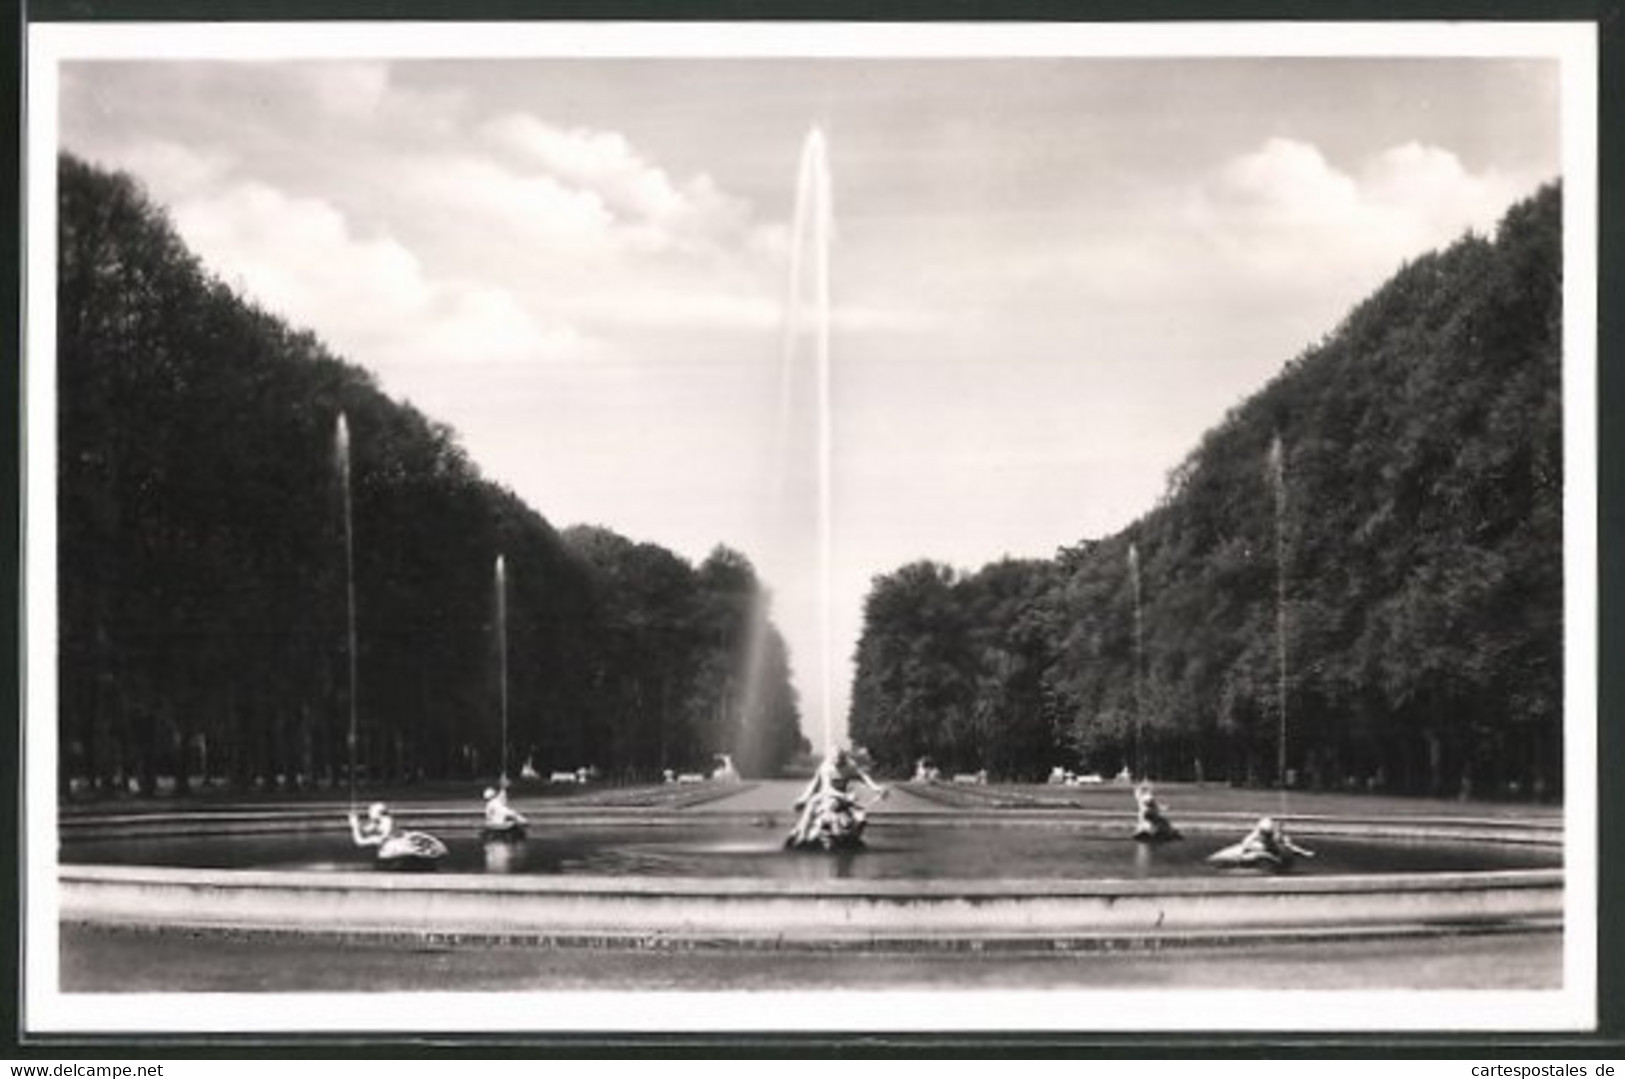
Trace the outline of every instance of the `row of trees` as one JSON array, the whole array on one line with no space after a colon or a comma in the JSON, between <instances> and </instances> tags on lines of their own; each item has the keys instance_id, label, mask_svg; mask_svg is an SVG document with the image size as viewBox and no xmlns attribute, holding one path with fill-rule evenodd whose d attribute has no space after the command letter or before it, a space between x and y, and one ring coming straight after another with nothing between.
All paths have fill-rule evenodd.
<instances>
[{"instance_id":1,"label":"row of trees","mask_svg":"<svg viewBox=\"0 0 1625 1079\"><path fill-rule=\"evenodd\" d=\"M784 645L768 618L768 597L746 558L720 547L698 568L667 551L590 528L561 533L509 491L482 479L448 428L385 396L367 373L336 358L315 338L252 306L205 272L134 182L64 156L59 163L58 434L60 729L62 784L155 790L158 776L226 778L233 782L335 782L349 770L350 691L343 493L334 432L342 413L350 430L358 773L383 780L495 775L501 758L494 560L506 558L509 759L542 769L587 766L629 777L707 765L714 753L731 753L746 772L772 772L802 745Z\"/></svg>"},{"instance_id":2,"label":"row of trees","mask_svg":"<svg viewBox=\"0 0 1625 1079\"><path fill-rule=\"evenodd\" d=\"M1550 186L1508 212L1493 240L1472 236L1406 266L1324 339L1226 417L1172 475L1163 502L1120 534L1060 550L1053 560L1001 562L967 574L926 562L878 578L867 601L850 724L854 738L896 769L925 754L954 769L1036 778L1054 766L1257 783L1279 783L1282 728L1289 782L1454 794L1471 790L1556 795L1562 787L1563 601L1560 189Z\"/></svg>"}]
</instances>

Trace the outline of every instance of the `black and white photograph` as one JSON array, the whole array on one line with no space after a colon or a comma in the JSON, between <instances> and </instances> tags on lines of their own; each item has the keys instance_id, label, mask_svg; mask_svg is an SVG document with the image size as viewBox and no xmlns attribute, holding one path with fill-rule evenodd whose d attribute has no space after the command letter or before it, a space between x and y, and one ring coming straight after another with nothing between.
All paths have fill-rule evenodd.
<instances>
[{"instance_id":1,"label":"black and white photograph","mask_svg":"<svg viewBox=\"0 0 1625 1079\"><path fill-rule=\"evenodd\" d=\"M37 1033L837 1031L1588 1031L1597 1023L1596 38L1589 24L541 23L36 24L29 28L24 1025Z\"/></svg>"}]
</instances>

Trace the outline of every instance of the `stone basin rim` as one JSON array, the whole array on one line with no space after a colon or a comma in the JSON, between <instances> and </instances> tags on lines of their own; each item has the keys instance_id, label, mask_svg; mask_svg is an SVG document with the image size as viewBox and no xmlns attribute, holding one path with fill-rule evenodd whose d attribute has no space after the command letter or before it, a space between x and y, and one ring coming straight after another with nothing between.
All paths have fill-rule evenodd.
<instances>
[{"instance_id":1,"label":"stone basin rim","mask_svg":"<svg viewBox=\"0 0 1625 1079\"><path fill-rule=\"evenodd\" d=\"M187 868L175 867L77 864L59 866L58 878L61 883L185 885L224 889L292 889L312 891L570 896L669 896L689 898L755 896L777 898L820 899L1089 898L1228 895L1347 895L1441 891L1509 891L1561 888L1565 879L1562 868L1315 876L1265 875L1227 875L1140 879L1000 878L996 880L900 878L806 882L753 877L611 877L584 875L508 876L471 873L397 874L374 871L321 871Z\"/></svg>"}]
</instances>

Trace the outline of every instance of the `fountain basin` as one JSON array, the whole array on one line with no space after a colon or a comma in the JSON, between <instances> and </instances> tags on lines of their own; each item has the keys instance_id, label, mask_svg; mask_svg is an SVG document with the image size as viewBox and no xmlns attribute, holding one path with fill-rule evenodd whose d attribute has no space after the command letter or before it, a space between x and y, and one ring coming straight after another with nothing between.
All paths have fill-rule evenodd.
<instances>
[{"instance_id":1,"label":"fountain basin","mask_svg":"<svg viewBox=\"0 0 1625 1079\"><path fill-rule=\"evenodd\" d=\"M1223 815L1186 821L1187 840L1155 849L1127 840L1122 822L1069 814L946 814L874 821L869 850L837 857L780 850L783 820L690 812L533 816L532 839L513 852L479 842L468 814L408 816L409 827L434 824L453 851L446 872L407 876L376 871L320 813L300 814L295 822L252 814L143 820L144 836L118 838L114 825L84 821L65 831L59 893L62 921L168 931L358 936L589 945L853 948L1116 947L1561 927L1564 890L1559 829L1464 819L1385 823L1380 839L1358 820L1294 820L1294 833L1323 853L1296 873L1270 877L1220 873L1203 864L1204 854L1235 838L1237 822Z\"/></svg>"}]
</instances>

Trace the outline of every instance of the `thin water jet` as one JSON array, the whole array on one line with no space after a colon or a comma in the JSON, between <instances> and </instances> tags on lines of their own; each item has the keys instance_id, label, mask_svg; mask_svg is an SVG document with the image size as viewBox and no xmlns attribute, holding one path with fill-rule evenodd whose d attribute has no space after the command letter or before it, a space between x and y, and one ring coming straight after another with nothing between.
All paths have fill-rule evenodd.
<instances>
[{"instance_id":1,"label":"thin water jet","mask_svg":"<svg viewBox=\"0 0 1625 1079\"><path fill-rule=\"evenodd\" d=\"M335 436L335 460L341 491L346 583L346 646L348 677L348 782L350 810L354 815L357 803L356 786L358 735L356 600L355 596L351 483L350 474L350 438L346 415L341 411L337 417Z\"/></svg>"},{"instance_id":2,"label":"thin water jet","mask_svg":"<svg viewBox=\"0 0 1625 1079\"><path fill-rule=\"evenodd\" d=\"M1146 778L1143 758L1143 702L1142 681L1143 657L1143 611L1140 563L1137 544L1130 542L1128 556L1128 568L1131 586L1133 610L1134 654L1133 684L1135 716L1134 765L1133 769L1136 780Z\"/></svg>"},{"instance_id":3,"label":"thin water jet","mask_svg":"<svg viewBox=\"0 0 1625 1079\"><path fill-rule=\"evenodd\" d=\"M499 789L506 790L509 785L508 760L508 689L505 557L499 554L495 561L495 611L498 658L500 741L499 756L500 760Z\"/></svg>"},{"instance_id":4,"label":"thin water jet","mask_svg":"<svg viewBox=\"0 0 1625 1079\"><path fill-rule=\"evenodd\" d=\"M739 716L739 739L735 749L748 768L769 756L762 744L769 719L767 712L768 706L767 681L770 676L769 663L769 594L759 581L747 615L746 638L742 676L737 697Z\"/></svg>"},{"instance_id":5,"label":"thin water jet","mask_svg":"<svg viewBox=\"0 0 1625 1079\"><path fill-rule=\"evenodd\" d=\"M1287 629L1285 549L1286 481L1284 465L1284 448L1280 434L1275 433L1269 450L1267 472L1274 499L1274 528L1276 575L1276 641L1278 721L1277 778L1284 808L1288 786L1287 763Z\"/></svg>"}]
</instances>

